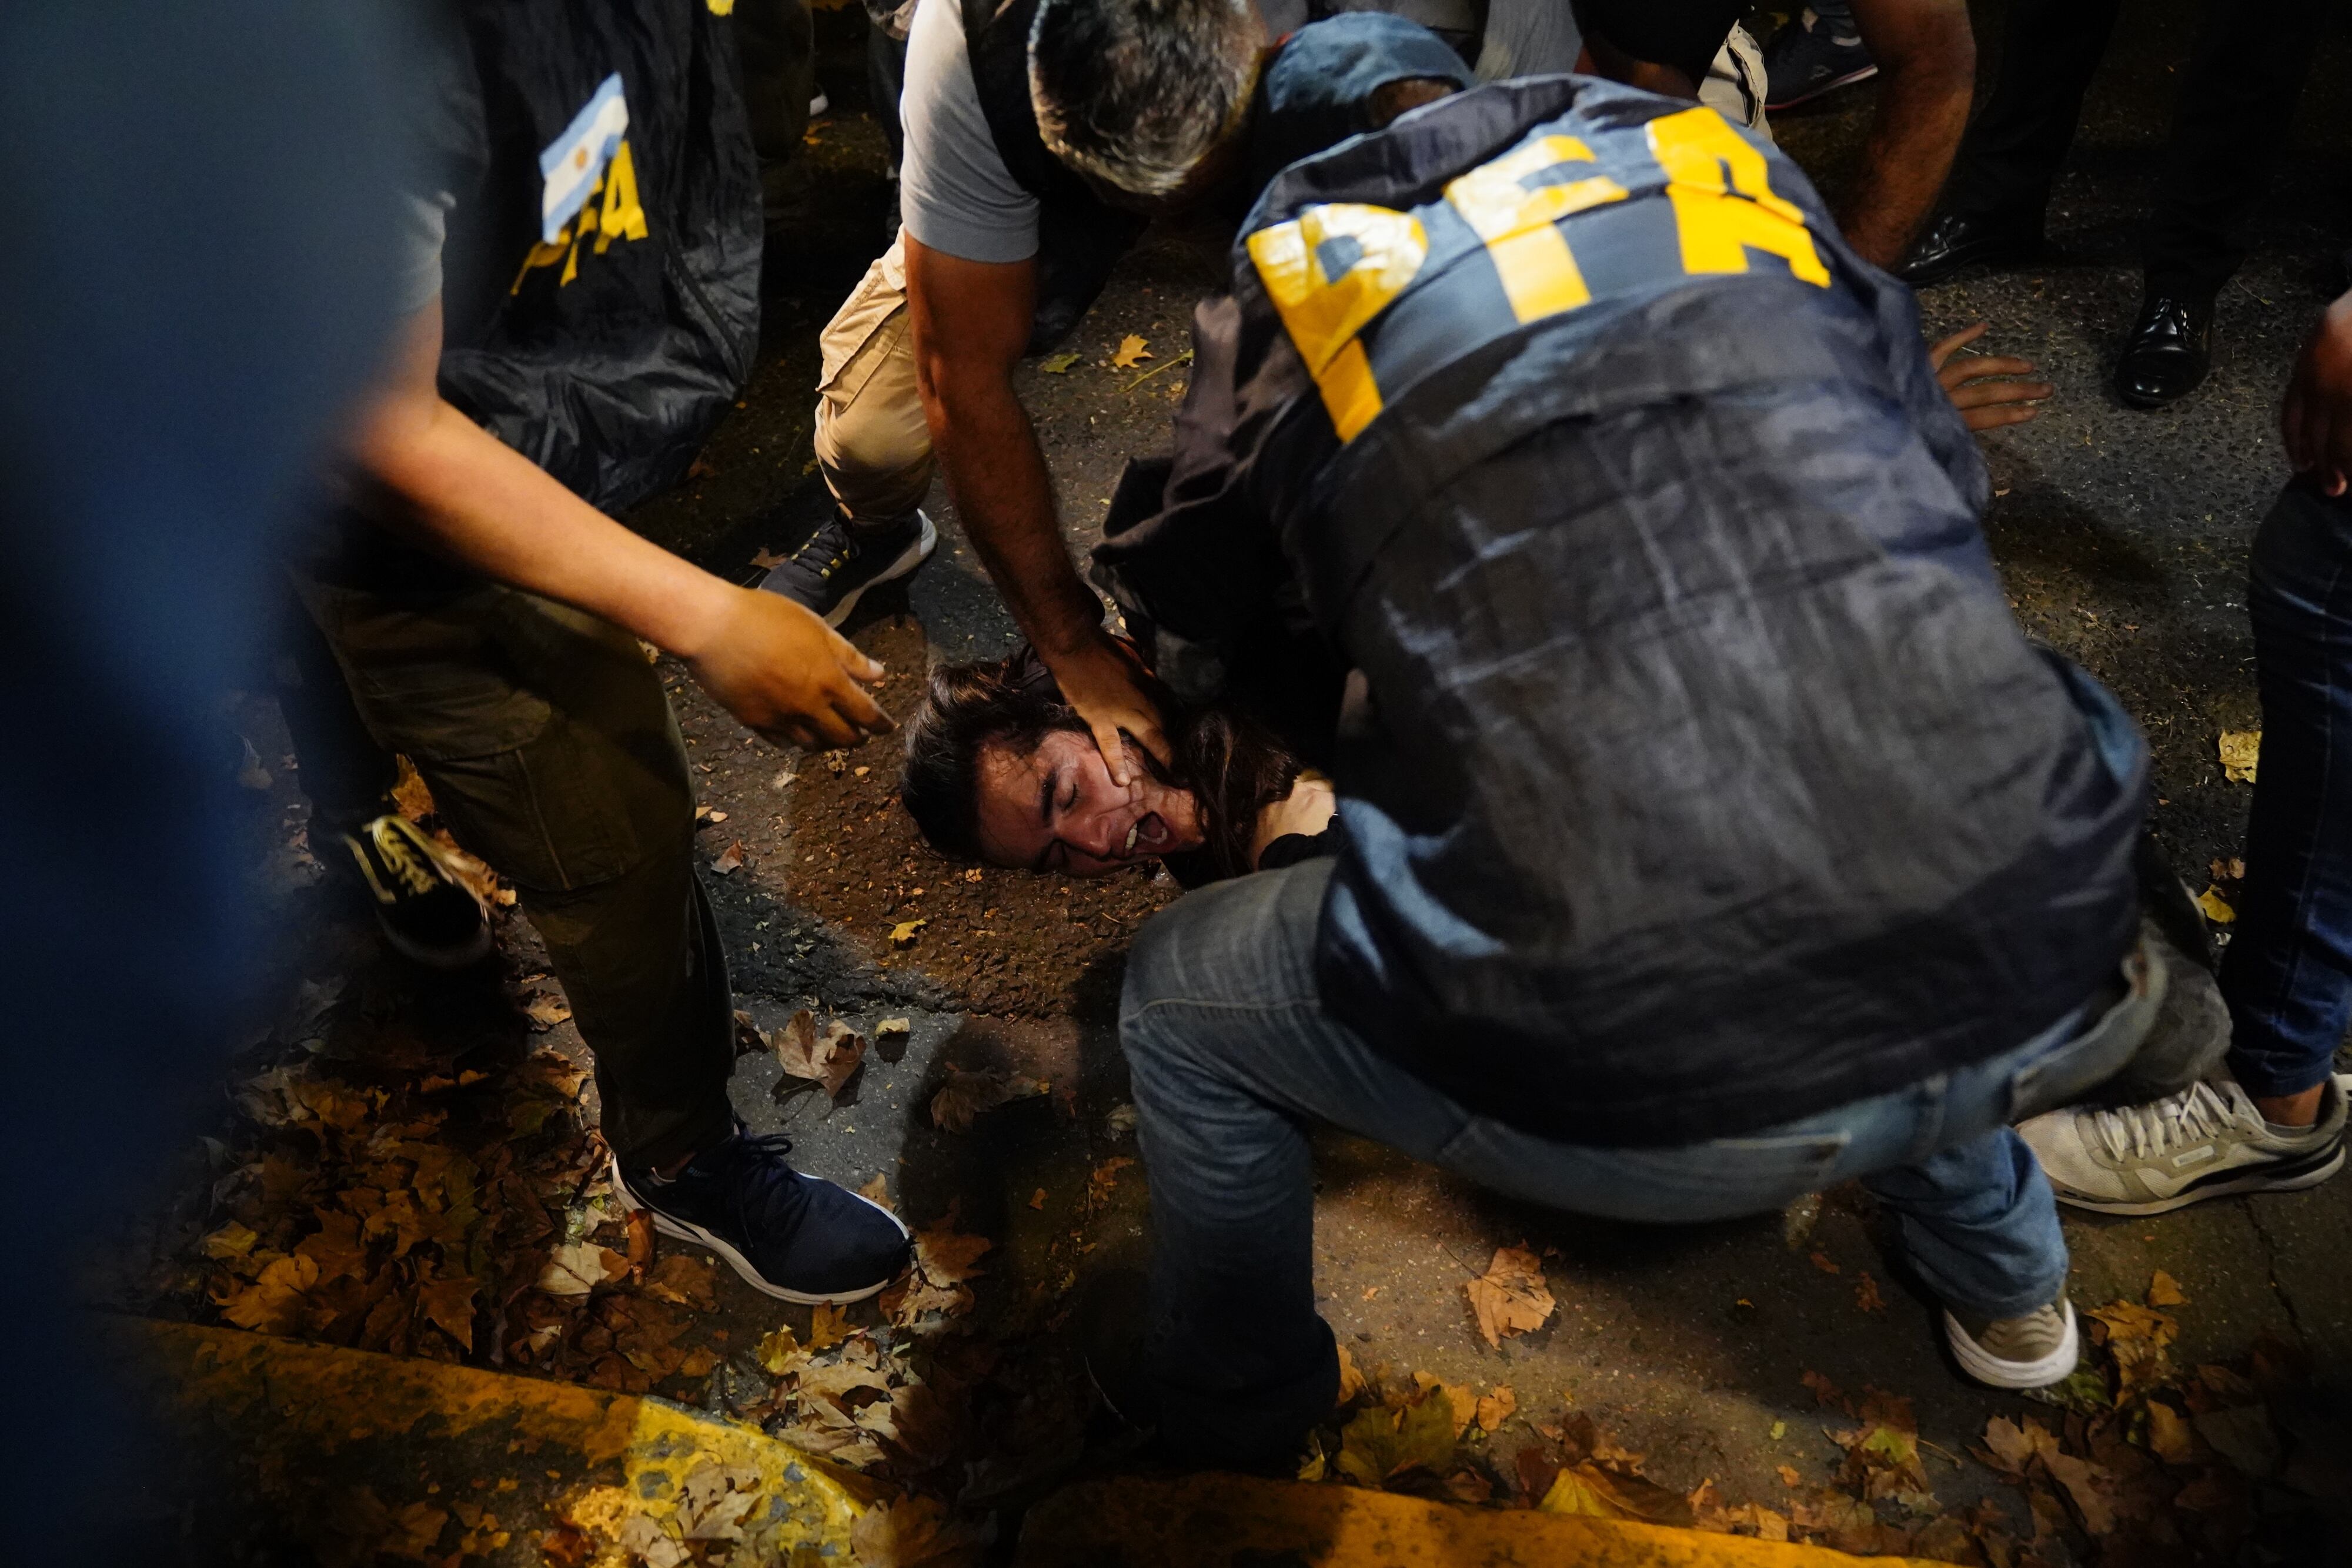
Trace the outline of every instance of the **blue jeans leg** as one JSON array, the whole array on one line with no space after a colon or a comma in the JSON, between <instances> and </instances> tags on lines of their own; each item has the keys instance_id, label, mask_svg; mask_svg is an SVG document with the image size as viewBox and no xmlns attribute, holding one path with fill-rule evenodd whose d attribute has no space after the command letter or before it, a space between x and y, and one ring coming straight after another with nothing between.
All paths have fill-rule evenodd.
<instances>
[{"instance_id":1,"label":"blue jeans leg","mask_svg":"<svg viewBox=\"0 0 2352 1568\"><path fill-rule=\"evenodd\" d=\"M2257 534L2250 572L2249 610L2255 635L2263 739L2248 837L2247 876L2220 980L2234 1020L2230 1066L2240 1082L2253 1095L2292 1095L2323 1082L2352 1015L2352 502L2327 499L2299 482L2284 490Z\"/></svg>"},{"instance_id":2,"label":"blue jeans leg","mask_svg":"<svg viewBox=\"0 0 2352 1568\"><path fill-rule=\"evenodd\" d=\"M1889 1168L1864 1178L1862 1184L1898 1218L1906 1254L1928 1290L1962 1314L1989 1319L2021 1315L2057 1299L2064 1286L2070 1262L2051 1187L2029 1147L2012 1130L2002 1125L1912 1163Z\"/></svg>"},{"instance_id":3,"label":"blue jeans leg","mask_svg":"<svg viewBox=\"0 0 2352 1568\"><path fill-rule=\"evenodd\" d=\"M1200 1462L1248 1465L1279 1458L1330 1406L1338 1375L1331 1333L1315 1312L1311 1261L1313 1198L1307 1126L1324 1119L1502 1192L1566 1210L1640 1222L1678 1223L1766 1211L1838 1180L1864 1176L1898 1216L1927 1282L1956 1308L1986 1316L2008 1316L2056 1298L2068 1263L2047 1182L2005 1123L2026 1072L2064 1073L2075 1020L1990 1061L1764 1133L1681 1148L1601 1149L1552 1142L1470 1113L1381 1056L1323 1011L1314 972L1315 938L1331 866L1324 861L1218 884L1189 895L1147 925L1130 954L1119 1019L1150 1183L1155 1243L1148 1364L1161 1397L1161 1433L1174 1452Z\"/></svg>"}]
</instances>

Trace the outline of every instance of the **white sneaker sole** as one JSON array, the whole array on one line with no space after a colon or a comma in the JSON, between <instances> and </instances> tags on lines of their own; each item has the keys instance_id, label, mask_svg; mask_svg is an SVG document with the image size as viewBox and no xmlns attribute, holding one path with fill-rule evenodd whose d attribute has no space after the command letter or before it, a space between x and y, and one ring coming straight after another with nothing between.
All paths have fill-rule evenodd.
<instances>
[{"instance_id":1,"label":"white sneaker sole","mask_svg":"<svg viewBox=\"0 0 2352 1568\"><path fill-rule=\"evenodd\" d=\"M1780 111L1805 104L1841 89L1873 78L1879 74L1879 68L1874 63L1801 91L1783 101L1767 103L1764 107L1768 113Z\"/></svg>"},{"instance_id":2,"label":"white sneaker sole","mask_svg":"<svg viewBox=\"0 0 2352 1568\"><path fill-rule=\"evenodd\" d=\"M709 1249L729 1263L746 1282L767 1296L797 1304L847 1304L871 1298L887 1287L896 1273L874 1283L850 1291L818 1293L797 1291L769 1282L743 1255L723 1239L699 1227L672 1218L639 1198L628 1189L615 1157L610 1164L609 1176L615 1195L628 1209L651 1213L657 1232ZM908 1227L890 1210L854 1192L848 1194L888 1218L903 1237L911 1238Z\"/></svg>"},{"instance_id":3,"label":"white sneaker sole","mask_svg":"<svg viewBox=\"0 0 2352 1568\"><path fill-rule=\"evenodd\" d=\"M2065 1332L2059 1347L2034 1363L2006 1362L1989 1354L1967 1333L1948 1310L1942 1314L1947 1341L1963 1372L1979 1383L1997 1388L2018 1390L2043 1388L2061 1382L2074 1372L2079 1361L2080 1341L2075 1312L2069 1301L2061 1302L2064 1310Z\"/></svg>"},{"instance_id":4,"label":"white sneaker sole","mask_svg":"<svg viewBox=\"0 0 2352 1568\"><path fill-rule=\"evenodd\" d=\"M2147 1217L2168 1213L2216 1198L2253 1193L2300 1191L2323 1184L2343 1169L2347 1155L2340 1143L2330 1158L2311 1169L2283 1176L2256 1168L2235 1179L2186 1190L2169 1197L2144 1202L2121 1202L2080 1194L2053 1182L2053 1193L2061 1203L2081 1210L2121 1217Z\"/></svg>"},{"instance_id":5,"label":"white sneaker sole","mask_svg":"<svg viewBox=\"0 0 2352 1568\"><path fill-rule=\"evenodd\" d=\"M934 552L938 540L936 528L926 513L919 509L917 514L921 525L919 538L908 547L885 569L844 597L824 619L828 627L837 629L852 613L865 592L877 586L908 576Z\"/></svg>"}]
</instances>

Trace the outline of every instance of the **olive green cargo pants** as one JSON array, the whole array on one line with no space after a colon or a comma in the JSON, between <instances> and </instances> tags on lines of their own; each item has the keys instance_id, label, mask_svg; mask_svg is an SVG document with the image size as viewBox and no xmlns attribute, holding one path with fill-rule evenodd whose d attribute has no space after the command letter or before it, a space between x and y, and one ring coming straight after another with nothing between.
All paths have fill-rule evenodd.
<instances>
[{"instance_id":1,"label":"olive green cargo pants","mask_svg":"<svg viewBox=\"0 0 2352 1568\"><path fill-rule=\"evenodd\" d=\"M625 1168L665 1165L723 1140L734 1126L727 1089L734 1053L731 997L715 922L692 865L694 800L682 738L658 675L635 639L599 618L508 587L444 570L394 588L295 571L295 588L339 664L359 718L376 745L412 758L456 840L514 884L594 1057L604 1135Z\"/></svg>"}]
</instances>

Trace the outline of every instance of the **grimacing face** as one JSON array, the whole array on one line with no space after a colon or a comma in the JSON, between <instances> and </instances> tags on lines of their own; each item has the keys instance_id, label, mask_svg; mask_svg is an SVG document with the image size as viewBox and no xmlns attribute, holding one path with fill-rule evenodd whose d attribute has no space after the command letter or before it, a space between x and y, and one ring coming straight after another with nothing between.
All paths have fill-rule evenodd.
<instances>
[{"instance_id":1,"label":"grimacing face","mask_svg":"<svg viewBox=\"0 0 2352 1568\"><path fill-rule=\"evenodd\" d=\"M1133 783L1117 785L1089 734L1055 730L1025 757L1008 746L992 745L982 752L977 770L979 833L983 857L993 864L1081 877L1104 875L1138 862L1198 848L1204 842L1192 792L1161 783L1136 766Z\"/></svg>"}]
</instances>

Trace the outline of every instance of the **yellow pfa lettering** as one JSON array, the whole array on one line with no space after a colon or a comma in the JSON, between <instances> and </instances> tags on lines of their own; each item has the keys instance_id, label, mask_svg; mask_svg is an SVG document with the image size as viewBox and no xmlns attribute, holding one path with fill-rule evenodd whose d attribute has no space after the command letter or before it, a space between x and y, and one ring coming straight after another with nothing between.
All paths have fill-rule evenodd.
<instances>
[{"instance_id":1,"label":"yellow pfa lettering","mask_svg":"<svg viewBox=\"0 0 2352 1568\"><path fill-rule=\"evenodd\" d=\"M1428 243L1421 223L1409 214L1360 203L1309 206L1297 218L1252 234L1246 247L1285 327L1316 383L1342 441L1350 440L1379 413L1382 401L1358 333L1409 285L1425 262ZM1351 241L1355 255L1333 277L1325 271L1325 248L1332 241Z\"/></svg>"},{"instance_id":2,"label":"yellow pfa lettering","mask_svg":"<svg viewBox=\"0 0 2352 1568\"><path fill-rule=\"evenodd\" d=\"M614 239L641 240L649 236L647 220L641 203L630 144L625 137L575 217L550 242L534 244L522 261L509 293L519 292L526 277L536 268L562 264L558 287L567 285L577 277L580 245L594 236L593 254L604 255Z\"/></svg>"},{"instance_id":3,"label":"yellow pfa lettering","mask_svg":"<svg viewBox=\"0 0 2352 1568\"><path fill-rule=\"evenodd\" d=\"M1627 197L1625 188L1605 175L1529 186L1528 180L1570 163L1593 162L1590 149L1579 138L1548 134L1454 180L1445 190L1448 202L1482 240L1494 263L1517 320L1526 323L1576 308L1590 301L1591 292L1564 235L1556 225L1561 217Z\"/></svg>"},{"instance_id":4,"label":"yellow pfa lettering","mask_svg":"<svg viewBox=\"0 0 2352 1568\"><path fill-rule=\"evenodd\" d=\"M1702 106L1649 121L1646 132L1651 150L1668 177L1668 193L1678 229L1683 267L1689 274L1743 273L1748 269L1748 248L1782 256L1794 277L1824 287L1831 282L1799 207L1769 190L1765 156L1731 129L1716 110Z\"/></svg>"},{"instance_id":5,"label":"yellow pfa lettering","mask_svg":"<svg viewBox=\"0 0 2352 1568\"><path fill-rule=\"evenodd\" d=\"M639 196L630 142L623 139L603 179L601 213L592 225L599 231L595 251L603 255L615 236L635 240L647 238L649 231ZM588 229L594 205L584 205L581 216L583 235Z\"/></svg>"}]
</instances>

